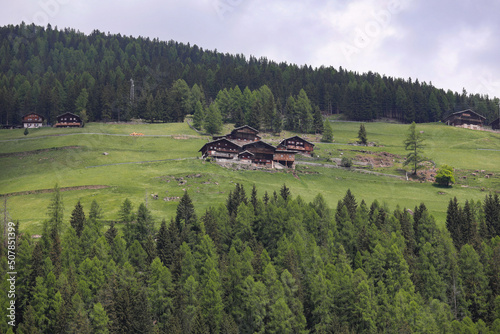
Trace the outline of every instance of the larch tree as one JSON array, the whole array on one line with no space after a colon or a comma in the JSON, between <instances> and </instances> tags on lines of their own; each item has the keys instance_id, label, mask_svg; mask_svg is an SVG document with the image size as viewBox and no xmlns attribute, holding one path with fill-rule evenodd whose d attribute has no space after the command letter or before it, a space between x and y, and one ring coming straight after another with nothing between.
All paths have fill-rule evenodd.
<instances>
[{"instance_id":1,"label":"larch tree","mask_svg":"<svg viewBox=\"0 0 500 334\"><path fill-rule=\"evenodd\" d=\"M330 144L333 140L333 131L329 120L327 120L324 122L323 129L323 134L321 140L323 142L330 142Z\"/></svg>"},{"instance_id":2,"label":"larch tree","mask_svg":"<svg viewBox=\"0 0 500 334\"><path fill-rule=\"evenodd\" d=\"M425 160L423 156L423 149L425 146L423 143L424 139L421 133L416 131L416 125L414 121L409 127L407 136L404 143L405 150L409 151L406 157L404 164L405 166L409 165L413 167L413 175L416 175L419 167L419 164Z\"/></svg>"}]
</instances>

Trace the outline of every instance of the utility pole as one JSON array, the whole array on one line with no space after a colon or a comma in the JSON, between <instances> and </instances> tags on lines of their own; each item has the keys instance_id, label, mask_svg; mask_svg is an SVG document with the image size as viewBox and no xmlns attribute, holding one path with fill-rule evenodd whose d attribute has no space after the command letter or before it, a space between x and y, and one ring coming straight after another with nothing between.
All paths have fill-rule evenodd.
<instances>
[{"instance_id":1,"label":"utility pole","mask_svg":"<svg viewBox=\"0 0 500 334\"><path fill-rule=\"evenodd\" d=\"M130 93L130 102L133 103L135 98L135 90L134 81L131 77L130 82L131 82Z\"/></svg>"}]
</instances>

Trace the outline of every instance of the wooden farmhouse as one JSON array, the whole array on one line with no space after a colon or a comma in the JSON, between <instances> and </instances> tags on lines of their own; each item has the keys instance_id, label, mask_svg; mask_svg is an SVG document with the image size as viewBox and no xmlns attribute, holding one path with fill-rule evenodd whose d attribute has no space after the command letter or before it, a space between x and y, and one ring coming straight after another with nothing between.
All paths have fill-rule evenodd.
<instances>
[{"instance_id":1,"label":"wooden farmhouse","mask_svg":"<svg viewBox=\"0 0 500 334\"><path fill-rule=\"evenodd\" d=\"M26 128L37 128L42 127L42 124L44 120L44 117L36 113L31 113L24 115L22 118L23 127Z\"/></svg>"},{"instance_id":2,"label":"wooden farmhouse","mask_svg":"<svg viewBox=\"0 0 500 334\"><path fill-rule=\"evenodd\" d=\"M491 126L493 130L500 130L500 118L498 118L489 124L491 125Z\"/></svg>"},{"instance_id":3,"label":"wooden farmhouse","mask_svg":"<svg viewBox=\"0 0 500 334\"><path fill-rule=\"evenodd\" d=\"M212 157L218 160L230 160L261 166L271 167L272 168L280 166L294 168L295 156L298 151L281 145L276 147L261 140L257 130L247 125L233 129L231 133L224 136L215 136L213 141L207 143L199 150L202 154L202 158ZM302 145L296 145L303 150L305 146L312 152L314 145L296 136Z\"/></svg>"},{"instance_id":4,"label":"wooden farmhouse","mask_svg":"<svg viewBox=\"0 0 500 334\"><path fill-rule=\"evenodd\" d=\"M81 119L78 115L68 112L65 113L58 116L57 117L57 122L54 127L82 127L83 123Z\"/></svg>"},{"instance_id":5,"label":"wooden farmhouse","mask_svg":"<svg viewBox=\"0 0 500 334\"><path fill-rule=\"evenodd\" d=\"M447 125L464 127L473 128L482 128L486 119L485 117L475 112L470 109L465 110L453 113L444 119L444 121Z\"/></svg>"},{"instance_id":6,"label":"wooden farmhouse","mask_svg":"<svg viewBox=\"0 0 500 334\"><path fill-rule=\"evenodd\" d=\"M245 142L250 142L259 141L261 138L258 134L259 131L247 125L246 125L233 129L231 133L225 136L224 137L231 140L235 140Z\"/></svg>"},{"instance_id":7,"label":"wooden farmhouse","mask_svg":"<svg viewBox=\"0 0 500 334\"><path fill-rule=\"evenodd\" d=\"M278 146L286 149L296 151L303 154L310 154L313 152L314 148L314 144L298 136L295 136L284 139Z\"/></svg>"}]
</instances>

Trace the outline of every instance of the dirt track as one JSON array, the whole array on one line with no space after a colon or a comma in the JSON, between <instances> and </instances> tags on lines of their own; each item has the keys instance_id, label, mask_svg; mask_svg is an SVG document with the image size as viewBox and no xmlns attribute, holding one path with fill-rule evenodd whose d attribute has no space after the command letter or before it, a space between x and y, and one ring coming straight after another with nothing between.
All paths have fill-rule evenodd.
<instances>
[{"instance_id":1,"label":"dirt track","mask_svg":"<svg viewBox=\"0 0 500 334\"><path fill-rule=\"evenodd\" d=\"M38 190L32 190L28 191L16 192L4 194L0 194L0 196L9 196L28 195L33 194L50 193L54 192L54 189L40 189ZM103 189L108 188L111 186L103 185L88 185L86 186L62 187L60 190L61 192L68 191L76 190L97 189Z\"/></svg>"}]
</instances>

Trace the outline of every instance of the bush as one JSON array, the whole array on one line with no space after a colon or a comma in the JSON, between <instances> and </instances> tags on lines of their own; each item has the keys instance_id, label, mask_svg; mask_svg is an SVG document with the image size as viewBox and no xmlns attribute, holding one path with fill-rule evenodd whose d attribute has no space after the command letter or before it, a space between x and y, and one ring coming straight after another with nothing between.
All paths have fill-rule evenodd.
<instances>
[{"instance_id":1,"label":"bush","mask_svg":"<svg viewBox=\"0 0 500 334\"><path fill-rule=\"evenodd\" d=\"M435 179L435 183L441 186L445 186L447 187L454 183L455 183L453 167L447 165L443 165L438 171L436 176Z\"/></svg>"},{"instance_id":2,"label":"bush","mask_svg":"<svg viewBox=\"0 0 500 334\"><path fill-rule=\"evenodd\" d=\"M341 162L341 166L344 167L348 168L352 167L352 159L347 157L342 157Z\"/></svg>"}]
</instances>

